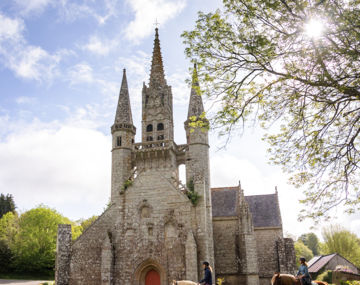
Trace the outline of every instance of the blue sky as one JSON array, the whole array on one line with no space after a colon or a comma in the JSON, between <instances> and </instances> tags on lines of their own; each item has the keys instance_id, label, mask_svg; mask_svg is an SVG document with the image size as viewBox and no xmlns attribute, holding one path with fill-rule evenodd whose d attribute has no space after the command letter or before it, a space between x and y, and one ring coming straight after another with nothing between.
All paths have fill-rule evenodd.
<instances>
[{"instance_id":1,"label":"blue sky","mask_svg":"<svg viewBox=\"0 0 360 285\"><path fill-rule=\"evenodd\" d=\"M54 208L71 219L84 218L101 213L110 196L110 127L113 121L123 68L127 69L128 80L134 121L139 130L141 113L140 106L142 82L148 79L156 18L159 23L159 32L167 82L172 86L174 100L175 138L177 143L185 143L185 133L183 129L190 90L184 79L189 78L190 61L185 58L181 32L193 28L198 10L206 12L221 8L221 1L215 0L77 0L1 0L0 5L0 192L13 194L19 210L24 211L42 203ZM274 192L274 186L278 186L285 231L296 235L308 231L309 222L300 224L295 220L300 207L297 201L301 195L301 190L294 190L286 183L287 179L280 169L267 164L266 146L261 140L262 131L255 128L246 130L243 136L235 136L226 149L218 150L222 143L213 132L211 136L211 177L213 186L235 186L240 179L246 195ZM333 214L339 217L338 221L354 231L360 231L360 215L349 217L342 215L340 209ZM137 133L137 142L141 137Z\"/></svg>"}]
</instances>

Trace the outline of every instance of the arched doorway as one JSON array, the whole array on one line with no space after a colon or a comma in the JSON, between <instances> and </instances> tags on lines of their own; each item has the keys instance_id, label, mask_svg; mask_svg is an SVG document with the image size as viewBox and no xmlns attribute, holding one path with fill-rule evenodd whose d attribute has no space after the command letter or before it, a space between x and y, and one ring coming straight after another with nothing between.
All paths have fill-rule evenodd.
<instances>
[{"instance_id":1,"label":"arched doorway","mask_svg":"<svg viewBox=\"0 0 360 285\"><path fill-rule=\"evenodd\" d=\"M163 267L156 261L150 258L144 261L140 264L137 267L134 273L134 280L131 284L140 285L165 285L169 284L167 282L166 273Z\"/></svg>"},{"instance_id":2,"label":"arched doorway","mask_svg":"<svg viewBox=\"0 0 360 285\"><path fill-rule=\"evenodd\" d=\"M160 277L159 273L156 270L152 269L148 271L145 277L145 285L160 285Z\"/></svg>"}]
</instances>

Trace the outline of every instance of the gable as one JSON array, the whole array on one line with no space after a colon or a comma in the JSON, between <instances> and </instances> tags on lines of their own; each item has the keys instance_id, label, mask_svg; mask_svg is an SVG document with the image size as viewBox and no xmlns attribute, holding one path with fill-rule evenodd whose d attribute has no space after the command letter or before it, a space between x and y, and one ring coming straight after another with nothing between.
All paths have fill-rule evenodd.
<instances>
[{"instance_id":1,"label":"gable","mask_svg":"<svg viewBox=\"0 0 360 285\"><path fill-rule=\"evenodd\" d=\"M281 227L282 225L277 194L268 194L264 195L257 195L245 196L245 199L249 206L250 211L252 215L253 223L254 227ZM223 187L219 188L211 188L212 212L213 217L230 217L237 216L239 205L239 187Z\"/></svg>"},{"instance_id":2,"label":"gable","mask_svg":"<svg viewBox=\"0 0 360 285\"><path fill-rule=\"evenodd\" d=\"M252 214L254 227L281 227L282 225L281 217L277 194L269 194L265 195L259 195L245 196L245 199L249 206L250 211Z\"/></svg>"}]
</instances>

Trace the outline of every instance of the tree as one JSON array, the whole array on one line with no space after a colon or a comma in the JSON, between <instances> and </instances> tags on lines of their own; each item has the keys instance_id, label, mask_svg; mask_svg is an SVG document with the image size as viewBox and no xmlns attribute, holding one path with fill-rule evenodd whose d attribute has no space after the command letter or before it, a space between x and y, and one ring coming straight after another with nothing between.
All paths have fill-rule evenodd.
<instances>
[{"instance_id":1,"label":"tree","mask_svg":"<svg viewBox=\"0 0 360 285\"><path fill-rule=\"evenodd\" d=\"M11 194L7 194L6 197L4 194L0 194L0 218L5 214L9 212L15 212L15 208L16 208L14 200L12 195Z\"/></svg>"},{"instance_id":2,"label":"tree","mask_svg":"<svg viewBox=\"0 0 360 285\"><path fill-rule=\"evenodd\" d=\"M4 214L0 220L0 272L5 273L9 272L11 270L11 266L13 259L13 254L11 250L11 246L12 246L14 242L15 236L18 230L18 219L17 215L12 212L7 212L9 213Z\"/></svg>"},{"instance_id":3,"label":"tree","mask_svg":"<svg viewBox=\"0 0 360 285\"><path fill-rule=\"evenodd\" d=\"M338 225L334 225L323 229L322 233L324 241L322 248L323 254L328 254L337 253L341 255L359 267L360 265L360 242L359 237L355 234Z\"/></svg>"},{"instance_id":4,"label":"tree","mask_svg":"<svg viewBox=\"0 0 360 285\"><path fill-rule=\"evenodd\" d=\"M19 228L13 243L11 245L11 250L14 255L14 265L19 272L52 272L55 265L55 258L56 244L58 224L68 224L72 222L54 210L44 206L40 206L22 214L19 219ZM76 232L77 236L82 232ZM73 232L77 229L73 227Z\"/></svg>"},{"instance_id":5,"label":"tree","mask_svg":"<svg viewBox=\"0 0 360 285\"><path fill-rule=\"evenodd\" d=\"M210 99L220 102L211 117L213 126L220 129L220 134L230 135L237 128L244 128L246 123L254 121L267 130L265 138L270 145L270 160L274 163L283 166L284 170L292 174L290 181L297 187L306 185L305 198L302 202L311 210L301 212L300 219L309 217L317 221L322 218L329 218L329 209L342 204L347 212L351 213L360 208L359 178L360 88L360 49L358 44L360 36L360 5L358 0L297 0L293 1L283 0L223 0L224 8L208 14L200 13L194 30L183 33L187 56L198 63L198 73L204 92Z\"/></svg>"},{"instance_id":6,"label":"tree","mask_svg":"<svg viewBox=\"0 0 360 285\"><path fill-rule=\"evenodd\" d=\"M301 240L299 240L294 243L294 244L296 259L296 263L298 267L300 264L299 258L304 257L308 262L313 256L313 254L311 250L305 245L304 244Z\"/></svg>"},{"instance_id":7,"label":"tree","mask_svg":"<svg viewBox=\"0 0 360 285\"><path fill-rule=\"evenodd\" d=\"M83 232L99 217L95 215L89 218L84 220L80 220L80 225L82 228L82 232Z\"/></svg>"},{"instance_id":8,"label":"tree","mask_svg":"<svg viewBox=\"0 0 360 285\"><path fill-rule=\"evenodd\" d=\"M313 255L319 255L319 251L320 247L319 244L319 240L315 233L308 233L306 234L302 234L299 238L304 244L305 245L312 251Z\"/></svg>"}]
</instances>

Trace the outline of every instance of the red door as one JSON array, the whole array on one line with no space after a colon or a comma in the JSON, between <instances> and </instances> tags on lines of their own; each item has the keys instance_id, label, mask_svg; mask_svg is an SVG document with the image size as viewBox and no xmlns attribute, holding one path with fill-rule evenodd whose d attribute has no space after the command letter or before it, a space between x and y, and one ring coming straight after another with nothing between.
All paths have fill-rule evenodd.
<instances>
[{"instance_id":1,"label":"red door","mask_svg":"<svg viewBox=\"0 0 360 285\"><path fill-rule=\"evenodd\" d=\"M145 280L145 285L160 285L160 276L158 272L154 270L150 270L146 275Z\"/></svg>"}]
</instances>

